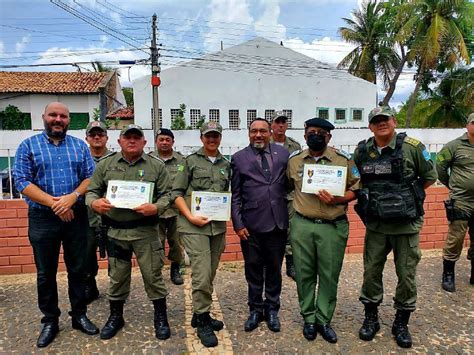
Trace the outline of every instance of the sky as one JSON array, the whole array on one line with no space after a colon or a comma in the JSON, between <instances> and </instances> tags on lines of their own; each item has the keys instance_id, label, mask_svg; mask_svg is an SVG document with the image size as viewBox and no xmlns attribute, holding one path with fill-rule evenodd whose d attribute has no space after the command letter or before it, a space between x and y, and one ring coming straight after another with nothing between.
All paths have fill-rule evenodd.
<instances>
[{"instance_id":1,"label":"sky","mask_svg":"<svg viewBox=\"0 0 474 355\"><path fill-rule=\"evenodd\" d=\"M158 17L158 38L161 68L165 69L187 58L196 58L219 50L221 45L226 48L260 36L278 43L282 41L285 46L320 61L335 65L355 47L340 39L338 28L344 25L342 18L351 16L351 11L359 6L362 0L141 0L0 0L0 70L17 71L76 71L78 65L82 71L91 70L89 61L100 61L112 67L120 68L122 86L131 86L131 80L150 73L150 67L147 63L151 36L151 17L155 12ZM403 73L391 104L396 107L407 99L414 86L412 74ZM133 65L118 65L118 60L134 60L139 62ZM379 99L384 96L383 88L379 88ZM76 62L77 66L57 64ZM7 65L19 65L14 68L1 67ZM44 64L56 64L53 66L35 66Z\"/></svg>"}]
</instances>

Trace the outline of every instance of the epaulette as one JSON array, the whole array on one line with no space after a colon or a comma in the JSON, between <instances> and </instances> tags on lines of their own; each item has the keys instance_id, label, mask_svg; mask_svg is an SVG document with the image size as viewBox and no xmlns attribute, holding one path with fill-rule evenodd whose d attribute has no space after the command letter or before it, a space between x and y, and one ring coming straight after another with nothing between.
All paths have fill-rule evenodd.
<instances>
[{"instance_id":1,"label":"epaulette","mask_svg":"<svg viewBox=\"0 0 474 355\"><path fill-rule=\"evenodd\" d=\"M333 148L335 153L346 158L348 160L352 159L351 158L351 154L341 149Z\"/></svg>"},{"instance_id":2,"label":"epaulette","mask_svg":"<svg viewBox=\"0 0 474 355\"><path fill-rule=\"evenodd\" d=\"M97 160L98 162L103 160L116 154L118 152L112 151L114 152L109 152L109 153L101 157Z\"/></svg>"},{"instance_id":3,"label":"epaulette","mask_svg":"<svg viewBox=\"0 0 474 355\"><path fill-rule=\"evenodd\" d=\"M299 150L297 150L290 154L289 159L290 159L295 156L299 154L304 150L301 149Z\"/></svg>"},{"instance_id":4,"label":"epaulette","mask_svg":"<svg viewBox=\"0 0 474 355\"><path fill-rule=\"evenodd\" d=\"M409 137L407 136L404 141L405 142L415 147L417 147L421 142L415 138Z\"/></svg>"},{"instance_id":5,"label":"epaulette","mask_svg":"<svg viewBox=\"0 0 474 355\"><path fill-rule=\"evenodd\" d=\"M152 153L148 153L148 156L155 159L164 164L164 161L160 158L156 156L151 154Z\"/></svg>"}]
</instances>

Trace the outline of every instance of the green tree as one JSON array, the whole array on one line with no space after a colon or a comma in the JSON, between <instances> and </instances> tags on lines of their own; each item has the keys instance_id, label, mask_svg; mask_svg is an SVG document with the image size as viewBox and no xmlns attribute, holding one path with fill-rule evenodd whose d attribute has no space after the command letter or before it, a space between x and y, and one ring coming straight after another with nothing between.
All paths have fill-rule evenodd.
<instances>
[{"instance_id":1,"label":"green tree","mask_svg":"<svg viewBox=\"0 0 474 355\"><path fill-rule=\"evenodd\" d=\"M180 130L191 129L191 127L186 125L185 117L186 109L186 105L184 104L180 104L179 109L178 115L174 118L172 120L171 125L171 129L174 130Z\"/></svg>"},{"instance_id":2,"label":"green tree","mask_svg":"<svg viewBox=\"0 0 474 355\"><path fill-rule=\"evenodd\" d=\"M198 122L196 124L196 128L199 129L200 129L202 125L203 125L206 120L206 115L200 115Z\"/></svg>"},{"instance_id":3,"label":"green tree","mask_svg":"<svg viewBox=\"0 0 474 355\"><path fill-rule=\"evenodd\" d=\"M24 113L19 110L19 108L13 105L8 105L4 110L0 112L0 120L3 130L22 130L31 129L31 119L29 114Z\"/></svg>"},{"instance_id":4,"label":"green tree","mask_svg":"<svg viewBox=\"0 0 474 355\"><path fill-rule=\"evenodd\" d=\"M122 89L126 101L126 105L129 107L133 107L134 105L133 92L133 88L129 87L126 87Z\"/></svg>"},{"instance_id":5,"label":"green tree","mask_svg":"<svg viewBox=\"0 0 474 355\"><path fill-rule=\"evenodd\" d=\"M115 70L114 68L107 66L104 64L98 61L95 61L91 62L92 67L95 72L110 72Z\"/></svg>"}]
</instances>

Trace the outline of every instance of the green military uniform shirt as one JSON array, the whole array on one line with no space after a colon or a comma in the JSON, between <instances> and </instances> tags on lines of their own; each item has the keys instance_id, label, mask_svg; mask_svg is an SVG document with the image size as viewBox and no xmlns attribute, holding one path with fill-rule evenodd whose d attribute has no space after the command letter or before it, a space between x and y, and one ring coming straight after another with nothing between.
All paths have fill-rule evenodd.
<instances>
[{"instance_id":1,"label":"green military uniform shirt","mask_svg":"<svg viewBox=\"0 0 474 355\"><path fill-rule=\"evenodd\" d=\"M430 155L425 146L419 140L407 136L404 141L402 146L403 158L403 176L407 179L413 179L419 177L423 183L429 181L436 181L437 175L433 162L430 159ZM386 234L410 234L419 232L423 224L423 216L410 222L396 223L388 223L380 221L369 221L366 226L369 229L376 231L382 231ZM380 155L376 147L374 137L367 139L367 154L372 158L388 155L392 154L396 146L396 135L395 133L388 146L383 148ZM354 153L354 160L359 170L361 162L359 158L359 152L357 148ZM363 188L363 182L361 187Z\"/></svg>"},{"instance_id":2,"label":"green military uniform shirt","mask_svg":"<svg viewBox=\"0 0 474 355\"><path fill-rule=\"evenodd\" d=\"M230 178L230 162L219 152L214 163L206 156L203 148L200 148L197 152L192 154L185 158L183 166L179 168L173 186L171 193L171 202L180 196L184 198L189 209L191 208L191 197L192 191L226 192L229 190ZM178 221L178 229L179 233L214 235L225 233L226 229L226 222L220 221L212 221L201 228L189 222L186 217L180 215Z\"/></svg>"},{"instance_id":3,"label":"green military uniform shirt","mask_svg":"<svg viewBox=\"0 0 474 355\"><path fill-rule=\"evenodd\" d=\"M286 136L285 137L285 141L283 145L283 147L287 149L290 153L291 154L296 151L301 150L301 145L294 139L290 137ZM270 143L281 145L279 142L275 142L273 138L271 136Z\"/></svg>"},{"instance_id":4,"label":"green military uniform shirt","mask_svg":"<svg viewBox=\"0 0 474 355\"><path fill-rule=\"evenodd\" d=\"M157 158L151 156L144 153L137 161L130 163L124 158L121 152L109 156L99 162L93 175L86 196L86 203L90 208L93 201L100 198L105 197L108 181L113 180L136 181L153 182L154 186L152 202L158 208L158 215L164 212L170 203L168 190L169 182L169 176L166 170L164 163ZM128 241L141 239L150 235L150 233L156 234L158 230L157 224L154 226L142 226L131 229L122 229L110 228L108 234L111 238ZM125 222L145 218L142 214L136 212L130 209L113 208L107 214L108 217L116 221Z\"/></svg>"},{"instance_id":5,"label":"green military uniform shirt","mask_svg":"<svg viewBox=\"0 0 474 355\"><path fill-rule=\"evenodd\" d=\"M470 143L466 132L465 134L447 143L438 154L436 160L436 168L441 182L450 189L450 198L456 201L456 207L469 212L474 209L474 144Z\"/></svg>"},{"instance_id":6,"label":"green military uniform shirt","mask_svg":"<svg viewBox=\"0 0 474 355\"><path fill-rule=\"evenodd\" d=\"M92 208L88 207L88 212L89 226L92 227L96 227L100 225L101 223L100 215L93 211ZM99 157L95 156L91 156L96 164L101 160L107 157L112 154L114 154L113 152L107 149L106 150L103 155Z\"/></svg>"},{"instance_id":7,"label":"green military uniform shirt","mask_svg":"<svg viewBox=\"0 0 474 355\"><path fill-rule=\"evenodd\" d=\"M171 190L174 181L179 169L183 164L185 157L180 153L173 150L171 158L165 160L159 156L158 150L150 154L154 156L163 161L168 172L170 178L170 182L168 190ZM169 218L177 216L179 212L175 206L171 205L159 218Z\"/></svg>"},{"instance_id":8,"label":"green military uniform shirt","mask_svg":"<svg viewBox=\"0 0 474 355\"><path fill-rule=\"evenodd\" d=\"M358 190L360 175L353 161L348 154L331 147L327 147L316 163L315 157L311 156L309 149L306 149L290 157L287 172L290 188L295 190L295 196L293 202L294 209L300 214L306 217L314 219L319 219L332 220L345 214L347 208L347 204L328 205L323 202L314 194L301 192L303 177L304 164L317 164L347 167L346 190Z\"/></svg>"}]
</instances>

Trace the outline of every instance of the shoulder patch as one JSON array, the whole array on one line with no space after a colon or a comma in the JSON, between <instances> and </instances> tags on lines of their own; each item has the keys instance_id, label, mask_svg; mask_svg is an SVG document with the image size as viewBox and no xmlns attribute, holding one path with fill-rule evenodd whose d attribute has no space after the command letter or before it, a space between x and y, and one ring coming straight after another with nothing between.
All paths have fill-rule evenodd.
<instances>
[{"instance_id":1,"label":"shoulder patch","mask_svg":"<svg viewBox=\"0 0 474 355\"><path fill-rule=\"evenodd\" d=\"M358 168L355 166L357 165L353 165L351 169L351 171L352 175L356 178L360 178L360 174Z\"/></svg>"},{"instance_id":2,"label":"shoulder patch","mask_svg":"<svg viewBox=\"0 0 474 355\"><path fill-rule=\"evenodd\" d=\"M109 153L99 158L98 161L101 161L116 154L118 152L109 152Z\"/></svg>"},{"instance_id":3,"label":"shoulder patch","mask_svg":"<svg viewBox=\"0 0 474 355\"><path fill-rule=\"evenodd\" d=\"M334 152L339 155L344 157L349 160L351 159L351 154L345 151L340 149L334 148Z\"/></svg>"},{"instance_id":4,"label":"shoulder patch","mask_svg":"<svg viewBox=\"0 0 474 355\"><path fill-rule=\"evenodd\" d=\"M405 142L415 147L417 147L421 142L415 138L409 137L407 136L404 141Z\"/></svg>"},{"instance_id":5,"label":"shoulder patch","mask_svg":"<svg viewBox=\"0 0 474 355\"><path fill-rule=\"evenodd\" d=\"M289 159L290 159L295 156L301 153L302 152L301 148L300 150L297 150L290 154Z\"/></svg>"},{"instance_id":6,"label":"shoulder patch","mask_svg":"<svg viewBox=\"0 0 474 355\"><path fill-rule=\"evenodd\" d=\"M424 148L422 152L423 156L426 161L429 161L431 157L430 154L426 148Z\"/></svg>"}]
</instances>

